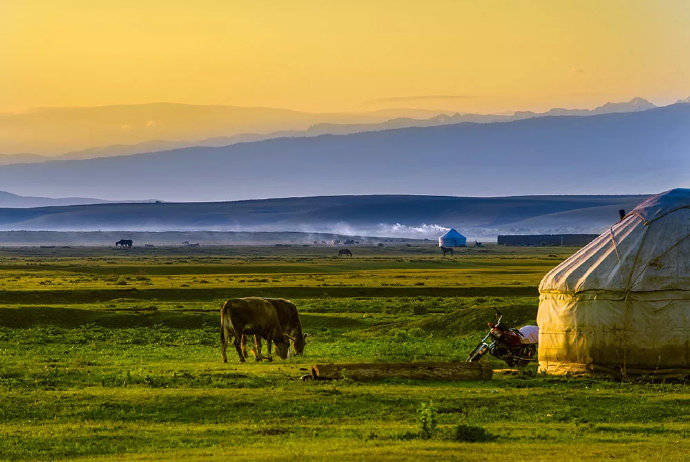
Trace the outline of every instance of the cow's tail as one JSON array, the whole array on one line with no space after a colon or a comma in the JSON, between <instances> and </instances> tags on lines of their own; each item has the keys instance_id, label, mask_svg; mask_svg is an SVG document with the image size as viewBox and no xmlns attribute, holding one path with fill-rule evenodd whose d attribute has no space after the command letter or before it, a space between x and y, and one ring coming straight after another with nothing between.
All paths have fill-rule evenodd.
<instances>
[{"instance_id":1,"label":"cow's tail","mask_svg":"<svg viewBox=\"0 0 690 462\"><path fill-rule=\"evenodd\" d=\"M226 304L221 305L221 311L220 336L221 356L224 363L228 362L227 361L227 354L226 356L227 343L229 339L225 332L226 328L225 324L227 321Z\"/></svg>"},{"instance_id":2,"label":"cow's tail","mask_svg":"<svg viewBox=\"0 0 690 462\"><path fill-rule=\"evenodd\" d=\"M225 306L224 302L221 306L221 311L220 315L221 319L220 326L220 337L221 345L225 343L224 324L224 316Z\"/></svg>"}]
</instances>

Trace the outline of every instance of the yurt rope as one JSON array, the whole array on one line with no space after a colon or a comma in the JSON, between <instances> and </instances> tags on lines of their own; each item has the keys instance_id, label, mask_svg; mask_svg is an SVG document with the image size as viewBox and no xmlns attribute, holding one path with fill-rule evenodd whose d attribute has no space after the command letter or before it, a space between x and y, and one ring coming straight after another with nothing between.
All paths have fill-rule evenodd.
<instances>
[{"instance_id":1,"label":"yurt rope","mask_svg":"<svg viewBox=\"0 0 690 462\"><path fill-rule=\"evenodd\" d=\"M631 322L632 310L630 297L632 288L632 279L638 264L640 255L645 244L650 227L646 222L643 222L645 228L636 253L633 262L632 266L625 285L625 317L626 323ZM625 343L623 348L621 348L623 355L623 362L621 366L621 373L626 376L628 348L624 347L628 345L628 338L624 338ZM626 324L625 331L628 331L627 326Z\"/></svg>"},{"instance_id":2,"label":"yurt rope","mask_svg":"<svg viewBox=\"0 0 690 462\"><path fill-rule=\"evenodd\" d=\"M618 247L615 236L613 231L613 227L610 227L610 233L616 254L617 255L618 263L620 263L620 254L618 248Z\"/></svg>"}]
</instances>

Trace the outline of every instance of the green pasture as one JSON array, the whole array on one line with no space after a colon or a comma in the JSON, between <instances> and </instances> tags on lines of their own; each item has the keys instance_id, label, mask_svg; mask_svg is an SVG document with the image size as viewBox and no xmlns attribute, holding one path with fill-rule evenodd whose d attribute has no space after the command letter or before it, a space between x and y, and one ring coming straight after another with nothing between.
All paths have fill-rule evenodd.
<instances>
[{"instance_id":1,"label":"green pasture","mask_svg":"<svg viewBox=\"0 0 690 462\"><path fill-rule=\"evenodd\" d=\"M333 249L308 247L203 247L198 249L0 248L0 460L82 459L87 460L285 460L297 457L340 460L486 460L509 457L530 460L686 460L690 449L690 390L685 383L641 380L622 381L539 376L533 367L517 373L499 374L487 382L451 382L388 380L374 383L301 381L306 367L317 362L441 360L462 360L483 334L498 307L515 326L536 321L537 285L543 274L575 250L564 248L474 248L443 259L432 245L353 248L354 258L337 258ZM219 360L219 306L225 298L250 295L287 297L297 303L308 339L305 356L267 362L239 364L232 348L226 365ZM428 439L420 428L420 406L431 406L437 427ZM471 442L458 431L459 424L483 431L481 441Z\"/></svg>"}]
</instances>

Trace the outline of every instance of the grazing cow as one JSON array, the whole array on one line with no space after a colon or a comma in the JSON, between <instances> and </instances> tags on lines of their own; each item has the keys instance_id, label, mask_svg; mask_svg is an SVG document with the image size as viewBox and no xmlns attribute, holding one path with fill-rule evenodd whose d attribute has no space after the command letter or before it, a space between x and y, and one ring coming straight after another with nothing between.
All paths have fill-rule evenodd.
<instances>
[{"instance_id":1,"label":"grazing cow","mask_svg":"<svg viewBox=\"0 0 690 462\"><path fill-rule=\"evenodd\" d=\"M453 248L440 246L440 248L443 253L443 256L446 256L446 254L454 255L454 251Z\"/></svg>"},{"instance_id":2,"label":"grazing cow","mask_svg":"<svg viewBox=\"0 0 690 462\"><path fill-rule=\"evenodd\" d=\"M338 256L347 256L351 257L353 256L352 252L348 249L342 249L338 251Z\"/></svg>"},{"instance_id":3,"label":"grazing cow","mask_svg":"<svg viewBox=\"0 0 690 462\"><path fill-rule=\"evenodd\" d=\"M291 301L285 299L275 298L266 298L266 300L273 304L276 308L280 324L284 334L292 341L296 355L302 355L305 347L307 334L302 332L302 327L297 308ZM254 335L254 349L252 350L258 361L260 359L261 345L260 336ZM242 349L246 356L246 336L242 337Z\"/></svg>"},{"instance_id":4,"label":"grazing cow","mask_svg":"<svg viewBox=\"0 0 690 462\"><path fill-rule=\"evenodd\" d=\"M228 342L232 339L241 363L245 362L246 352L242 350L242 336L247 335L254 335L262 337L268 341L268 361L272 360L271 355L272 343L275 343L278 355L285 360L288 356L290 343L289 338L283 331L279 319L278 312L274 304L264 299L255 297L229 299L221 308L221 327L220 331L221 349L221 354L224 362L227 362L226 350ZM257 360L262 360L262 356L259 345L257 345Z\"/></svg>"},{"instance_id":5,"label":"grazing cow","mask_svg":"<svg viewBox=\"0 0 690 462\"><path fill-rule=\"evenodd\" d=\"M133 245L133 240L127 239L122 239L118 241L115 244L116 247L123 247L131 248Z\"/></svg>"}]
</instances>

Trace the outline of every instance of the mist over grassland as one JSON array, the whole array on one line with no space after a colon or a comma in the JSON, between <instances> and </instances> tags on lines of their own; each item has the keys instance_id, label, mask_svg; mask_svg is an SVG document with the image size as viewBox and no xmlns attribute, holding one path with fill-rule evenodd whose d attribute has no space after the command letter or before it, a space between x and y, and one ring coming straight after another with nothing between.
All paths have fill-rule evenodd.
<instances>
[{"instance_id":1,"label":"mist over grassland","mask_svg":"<svg viewBox=\"0 0 690 462\"><path fill-rule=\"evenodd\" d=\"M470 239L494 241L498 234L598 233L616 221L619 209L631 210L647 196L533 196L484 198L433 196L336 196L292 198L229 202L183 203L146 202L138 203L117 203L29 208L0 208L0 238L6 243L104 243L135 235L137 240L154 243L202 242L208 244L287 243L303 243L345 241L344 236L353 236L362 242L367 238L436 239L450 228L456 228Z\"/></svg>"}]
</instances>

